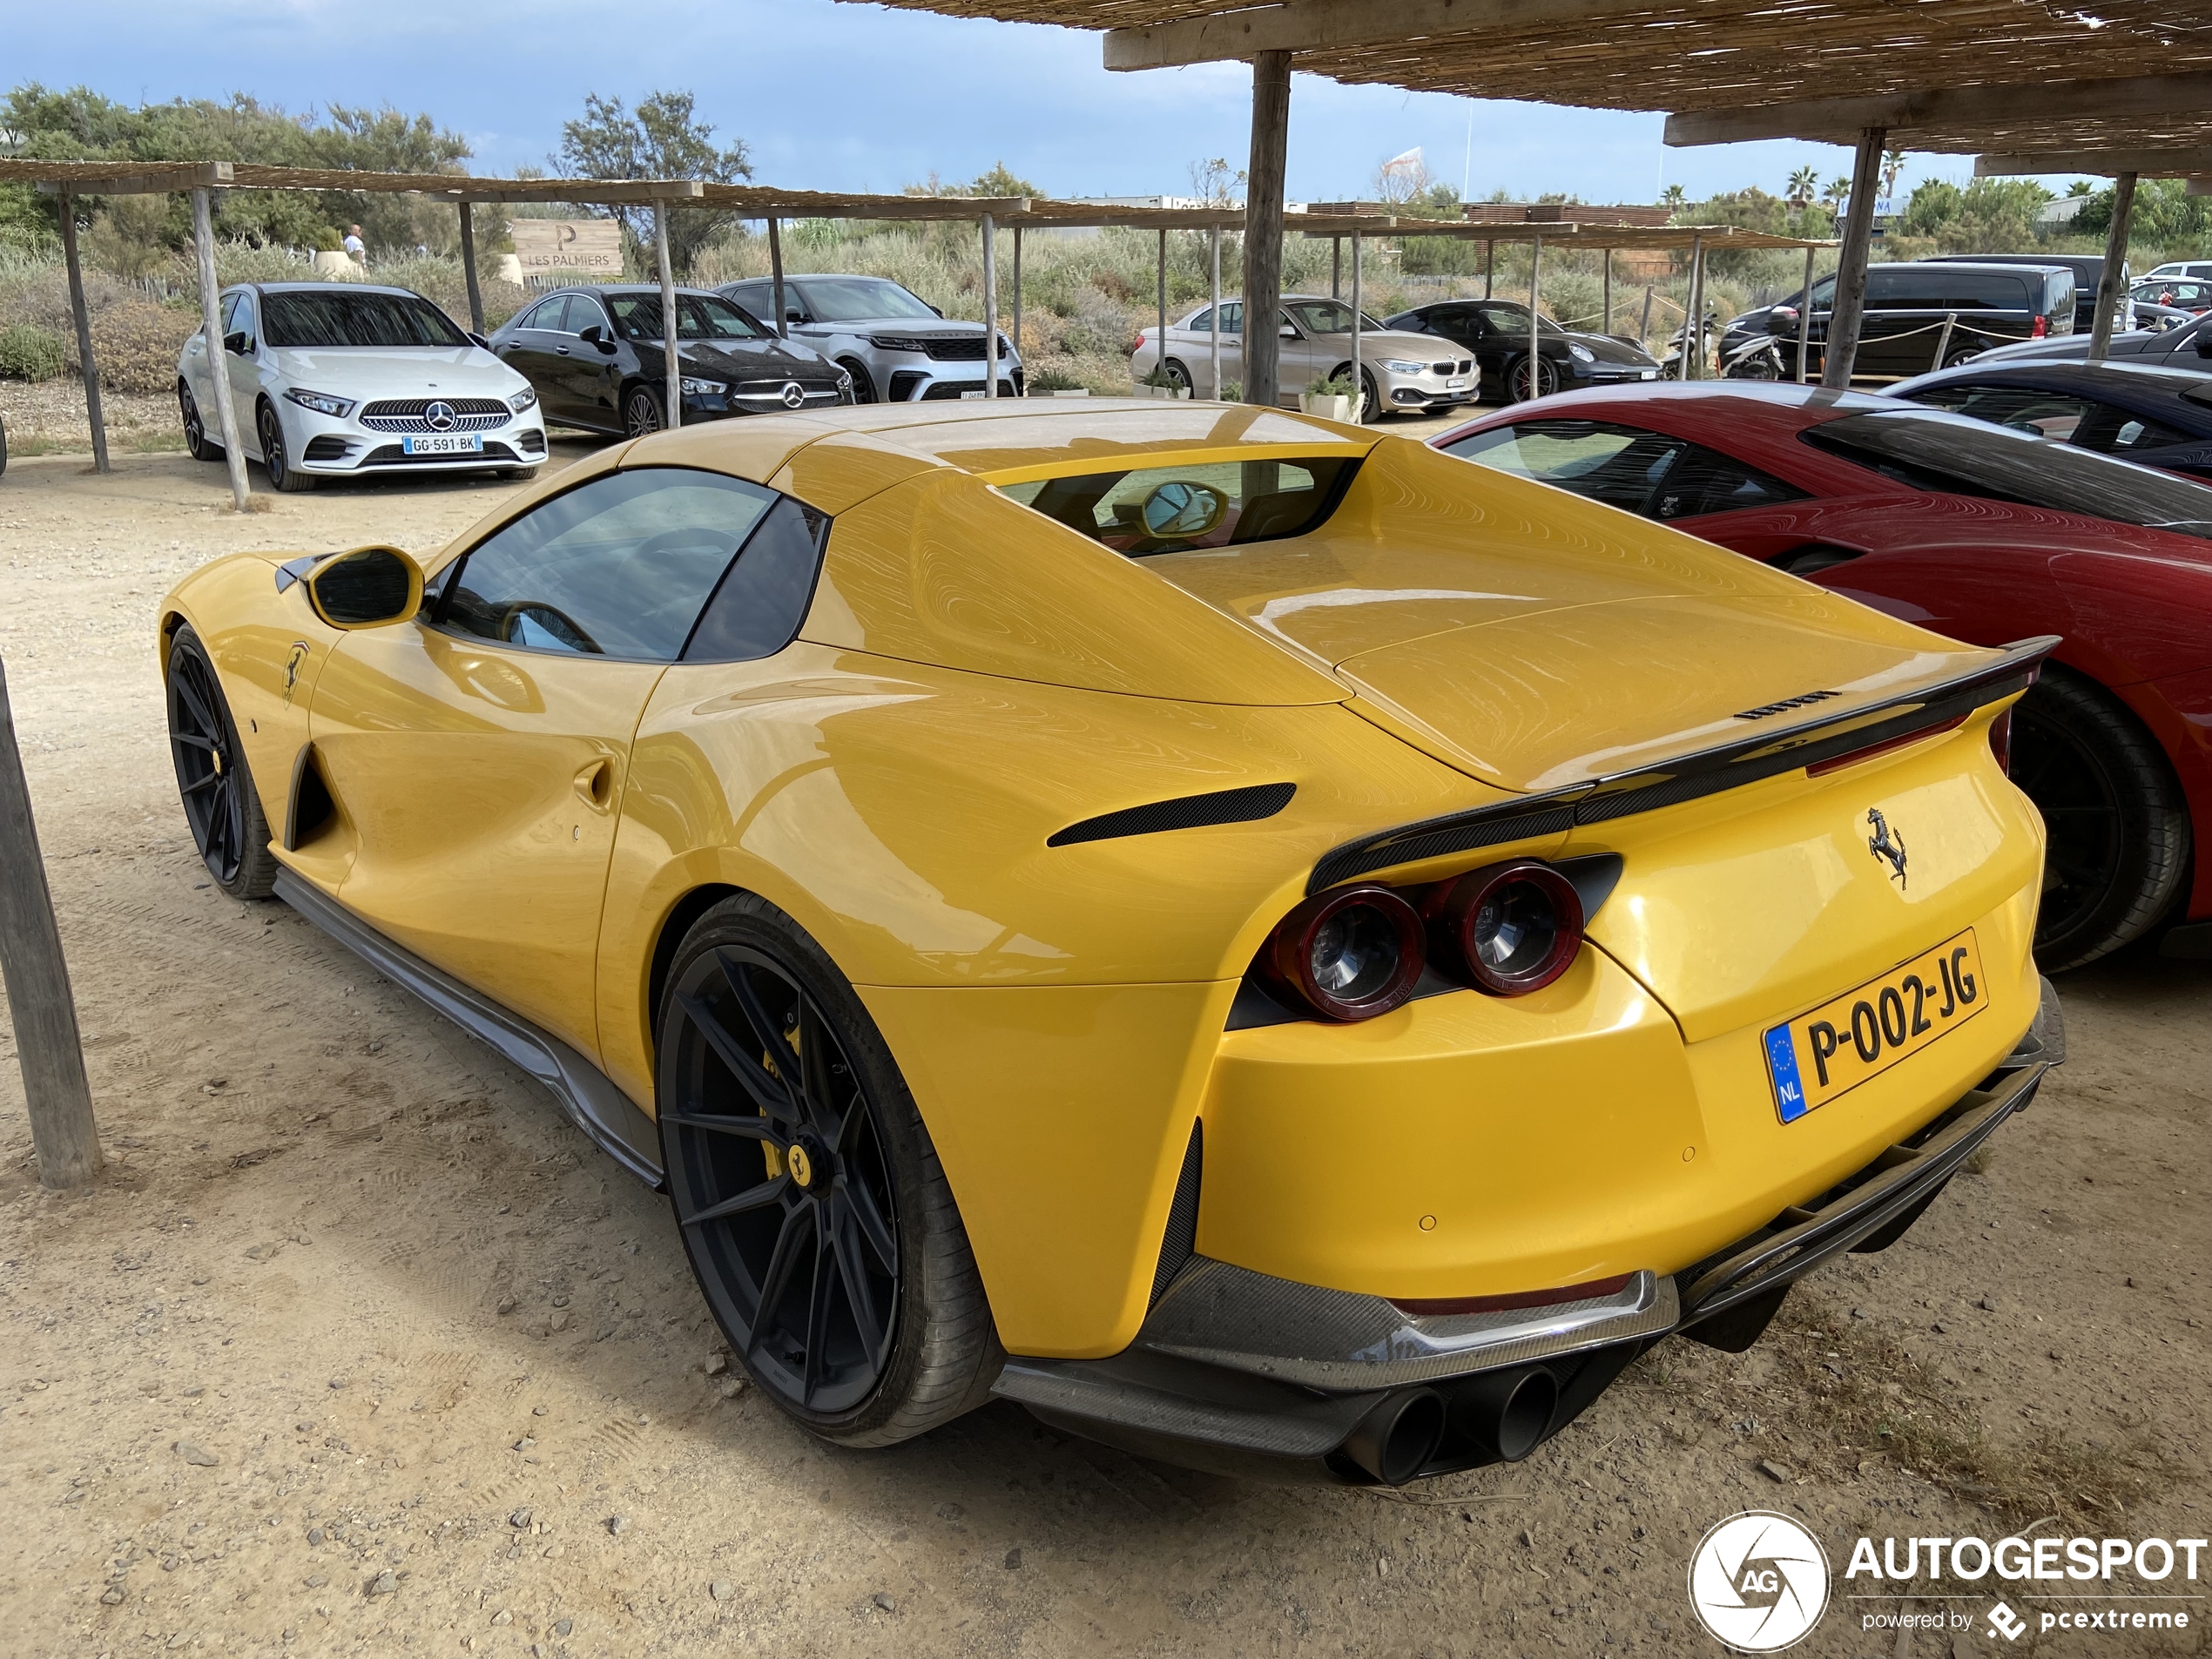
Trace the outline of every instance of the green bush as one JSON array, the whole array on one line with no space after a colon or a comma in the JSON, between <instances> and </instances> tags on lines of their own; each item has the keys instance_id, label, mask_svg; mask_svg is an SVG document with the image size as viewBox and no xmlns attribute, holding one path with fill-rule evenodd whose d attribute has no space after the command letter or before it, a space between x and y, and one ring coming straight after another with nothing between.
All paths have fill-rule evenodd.
<instances>
[{"instance_id":1,"label":"green bush","mask_svg":"<svg viewBox=\"0 0 2212 1659\"><path fill-rule=\"evenodd\" d=\"M342 238L335 227L323 226L316 231L314 237L314 250L320 253L335 253L342 250Z\"/></svg>"},{"instance_id":2,"label":"green bush","mask_svg":"<svg viewBox=\"0 0 2212 1659\"><path fill-rule=\"evenodd\" d=\"M36 382L56 379L63 374L67 361L63 339L47 329L30 324L16 324L0 332L0 377Z\"/></svg>"}]
</instances>

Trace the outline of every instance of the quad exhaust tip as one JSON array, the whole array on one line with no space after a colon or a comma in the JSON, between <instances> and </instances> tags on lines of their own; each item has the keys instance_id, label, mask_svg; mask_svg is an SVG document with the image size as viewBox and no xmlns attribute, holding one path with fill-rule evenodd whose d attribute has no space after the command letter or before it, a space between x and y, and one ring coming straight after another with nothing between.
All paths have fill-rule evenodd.
<instances>
[{"instance_id":1,"label":"quad exhaust tip","mask_svg":"<svg viewBox=\"0 0 2212 1659\"><path fill-rule=\"evenodd\" d=\"M1447 1414L1444 1399L1433 1389L1404 1390L1386 1398L1369 1412L1345 1442L1342 1450L1354 1463L1384 1486L1404 1486L1433 1459L1446 1432Z\"/></svg>"},{"instance_id":2,"label":"quad exhaust tip","mask_svg":"<svg viewBox=\"0 0 2212 1659\"><path fill-rule=\"evenodd\" d=\"M1559 1400L1558 1379L1548 1368L1539 1366L1475 1376L1456 1390L1450 1415L1451 1426L1492 1459L1510 1463L1523 1460L1550 1434Z\"/></svg>"},{"instance_id":3,"label":"quad exhaust tip","mask_svg":"<svg viewBox=\"0 0 2212 1659\"><path fill-rule=\"evenodd\" d=\"M1379 1484L1394 1487L1412 1481L1444 1453L1452 1467L1522 1460L1552 1433L1561 1403L1557 1374L1545 1366L1529 1366L1472 1377L1448 1386L1450 1397L1430 1386L1396 1391L1376 1404L1343 1443L1340 1453Z\"/></svg>"}]
</instances>

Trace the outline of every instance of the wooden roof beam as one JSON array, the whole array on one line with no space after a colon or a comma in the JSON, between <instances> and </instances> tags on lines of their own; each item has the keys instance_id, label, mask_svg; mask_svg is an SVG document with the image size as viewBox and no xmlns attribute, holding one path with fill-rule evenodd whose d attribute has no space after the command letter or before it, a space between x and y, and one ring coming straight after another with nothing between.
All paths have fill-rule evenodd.
<instances>
[{"instance_id":1,"label":"wooden roof beam","mask_svg":"<svg viewBox=\"0 0 2212 1659\"><path fill-rule=\"evenodd\" d=\"M1979 178L2065 173L2109 176L2129 172L2143 177L2167 178L2212 175L2212 145L2184 149L2003 153L1983 153L1975 158L1974 175Z\"/></svg>"},{"instance_id":2,"label":"wooden roof beam","mask_svg":"<svg viewBox=\"0 0 2212 1659\"><path fill-rule=\"evenodd\" d=\"M1281 3L1258 5L1154 25L1109 29L1104 35L1104 66L1109 71L1128 71L1250 58L1261 51L1304 52L1408 42L1427 37L1574 24L1653 10L1652 0L1282 0Z\"/></svg>"},{"instance_id":3,"label":"wooden roof beam","mask_svg":"<svg viewBox=\"0 0 2212 1659\"><path fill-rule=\"evenodd\" d=\"M1954 129L2003 124L2199 114L2212 104L2212 73L1961 86L1869 98L1810 100L1669 115L1663 141L1672 147L1782 138L1835 142L1875 128L1902 134L1920 127Z\"/></svg>"}]
</instances>

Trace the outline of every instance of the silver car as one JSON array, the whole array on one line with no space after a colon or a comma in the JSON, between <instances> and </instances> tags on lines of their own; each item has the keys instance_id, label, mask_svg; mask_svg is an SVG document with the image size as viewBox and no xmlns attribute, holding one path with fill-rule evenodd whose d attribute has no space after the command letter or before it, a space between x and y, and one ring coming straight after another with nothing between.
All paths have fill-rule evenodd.
<instances>
[{"instance_id":1,"label":"silver car","mask_svg":"<svg viewBox=\"0 0 2212 1659\"><path fill-rule=\"evenodd\" d=\"M1366 420L1373 421L1384 413L1441 410L1474 402L1480 389L1480 372L1467 347L1435 337L1390 330L1362 313L1360 358ZM1309 382L1350 372L1353 314L1349 306L1326 296L1291 294L1280 301L1279 401L1292 408ZM1202 307L1167 329L1165 367L1170 381L1202 397L1211 395L1211 307ZM1223 382L1242 382L1243 303L1235 298L1222 301L1220 349ZM1140 333L1131 356L1131 375L1141 382L1162 365L1157 322Z\"/></svg>"},{"instance_id":2,"label":"silver car","mask_svg":"<svg viewBox=\"0 0 2212 1659\"><path fill-rule=\"evenodd\" d=\"M951 320L897 282L873 276L809 273L785 278L785 324L790 334L851 373L855 403L948 400L985 395L986 339L981 323ZM725 284L715 291L773 327L774 307L772 280L756 277ZM1024 377L1010 339L999 334L999 396L1020 396Z\"/></svg>"}]
</instances>

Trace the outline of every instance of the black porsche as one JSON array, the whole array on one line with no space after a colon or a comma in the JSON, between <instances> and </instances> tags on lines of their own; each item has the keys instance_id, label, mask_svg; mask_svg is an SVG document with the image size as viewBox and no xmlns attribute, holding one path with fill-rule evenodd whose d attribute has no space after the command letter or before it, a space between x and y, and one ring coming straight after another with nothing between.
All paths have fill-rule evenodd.
<instances>
[{"instance_id":1,"label":"black porsche","mask_svg":"<svg viewBox=\"0 0 2212 1659\"><path fill-rule=\"evenodd\" d=\"M1531 395L1528 361L1529 314L1526 305L1501 300L1441 300L1385 319L1384 328L1437 335L1470 350L1479 365L1482 389L1499 388L1505 401L1519 401ZM1661 365L1641 348L1618 337L1565 330L1547 317L1540 320L1534 395L1547 395L1561 390L1658 379Z\"/></svg>"},{"instance_id":2,"label":"black porsche","mask_svg":"<svg viewBox=\"0 0 2212 1659\"><path fill-rule=\"evenodd\" d=\"M491 349L529 380L538 394L546 422L636 437L667 426L662 295L657 285L610 285L558 289L544 295L492 334ZM819 408L852 401L851 376L806 345L782 339L743 308L713 293L679 288L676 293L684 424L741 415Z\"/></svg>"}]
</instances>

